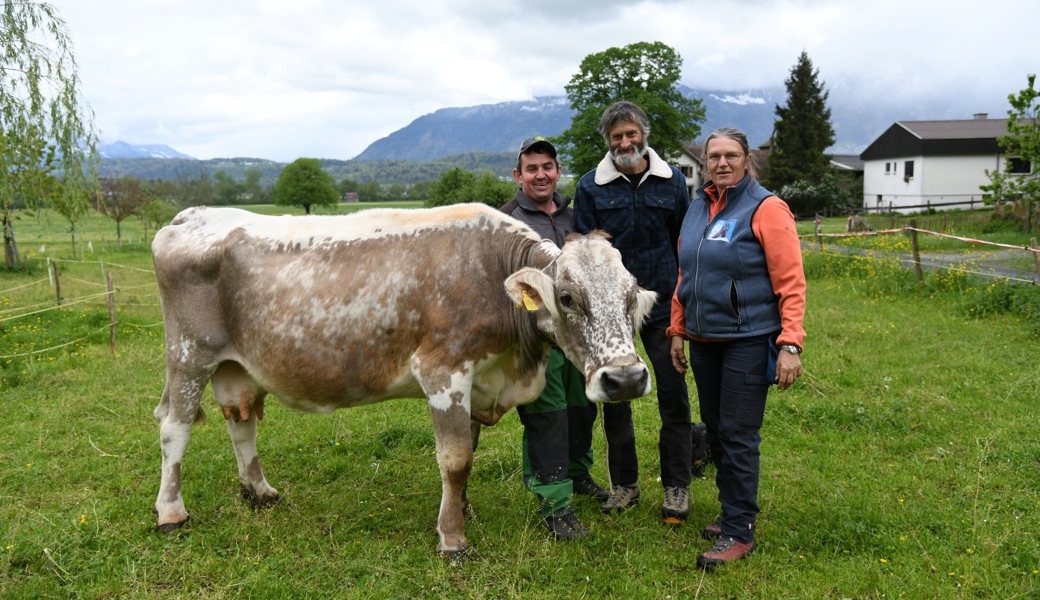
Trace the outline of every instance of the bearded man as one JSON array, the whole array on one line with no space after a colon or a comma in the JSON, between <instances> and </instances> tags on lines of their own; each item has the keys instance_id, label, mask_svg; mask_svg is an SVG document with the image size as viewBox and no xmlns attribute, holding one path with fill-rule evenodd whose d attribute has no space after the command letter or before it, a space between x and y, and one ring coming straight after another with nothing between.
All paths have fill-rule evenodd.
<instances>
[{"instance_id":1,"label":"bearded man","mask_svg":"<svg viewBox=\"0 0 1040 600\"><path fill-rule=\"evenodd\" d=\"M632 102L622 101L611 105L603 114L599 128L610 149L596 168L583 176L576 188L574 199L575 229L582 234L598 229L608 232L626 267L636 278L641 287L657 292L658 301L640 333L647 356L653 365L661 424L659 439L661 479L664 489L662 520L675 526L684 522L689 512L688 489L691 479L692 430L690 406L685 377L673 367L670 354L671 342L665 333L670 321L670 302L677 284L677 244L682 223L690 203L685 178L679 170L666 164L647 143L651 127L644 111ZM608 471L611 485L610 496L601 510L608 514L620 512L638 502L640 496L635 439L630 402L604 405L604 426L606 430Z\"/></svg>"}]
</instances>

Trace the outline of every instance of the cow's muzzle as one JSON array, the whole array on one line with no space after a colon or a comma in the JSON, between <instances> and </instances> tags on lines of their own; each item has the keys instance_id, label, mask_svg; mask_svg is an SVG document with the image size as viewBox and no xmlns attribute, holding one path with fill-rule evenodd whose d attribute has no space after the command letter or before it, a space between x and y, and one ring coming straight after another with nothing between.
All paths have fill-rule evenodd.
<instances>
[{"instance_id":1,"label":"cow's muzzle","mask_svg":"<svg viewBox=\"0 0 1040 600\"><path fill-rule=\"evenodd\" d=\"M592 378L587 390L588 400L595 402L616 402L627 401L647 395L650 391L649 371L644 364L638 363L621 367L607 367L599 369Z\"/></svg>"}]
</instances>

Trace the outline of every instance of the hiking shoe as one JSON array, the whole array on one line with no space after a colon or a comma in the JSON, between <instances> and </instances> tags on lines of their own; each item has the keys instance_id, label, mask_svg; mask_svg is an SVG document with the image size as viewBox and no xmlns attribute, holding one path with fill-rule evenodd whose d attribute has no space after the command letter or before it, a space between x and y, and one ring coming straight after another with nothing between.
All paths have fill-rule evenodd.
<instances>
[{"instance_id":1,"label":"hiking shoe","mask_svg":"<svg viewBox=\"0 0 1040 600\"><path fill-rule=\"evenodd\" d=\"M640 495L638 484L632 486L614 485L611 487L610 496L600 510L605 514L618 514L638 503Z\"/></svg>"},{"instance_id":2,"label":"hiking shoe","mask_svg":"<svg viewBox=\"0 0 1040 600\"><path fill-rule=\"evenodd\" d=\"M710 572L719 566L732 561L743 559L754 551L754 542L743 543L737 541L733 538L719 537L715 542L712 548L698 556L697 561L698 566L706 571Z\"/></svg>"},{"instance_id":3,"label":"hiking shoe","mask_svg":"<svg viewBox=\"0 0 1040 600\"><path fill-rule=\"evenodd\" d=\"M662 514L663 522L670 525L678 525L683 523L686 519L689 513L688 489L684 487L672 486L666 486L664 489L664 501L662 507Z\"/></svg>"},{"instance_id":4,"label":"hiking shoe","mask_svg":"<svg viewBox=\"0 0 1040 600\"><path fill-rule=\"evenodd\" d=\"M574 541L585 537L589 532L580 522L577 518L571 505L552 514L542 518L542 523L548 530L554 534L556 540Z\"/></svg>"},{"instance_id":5,"label":"hiking shoe","mask_svg":"<svg viewBox=\"0 0 1040 600\"><path fill-rule=\"evenodd\" d=\"M587 474L581 477L572 478L573 486L573 490L575 494L589 497L601 502L606 501L610 496L610 492L596 483L590 475Z\"/></svg>"},{"instance_id":6,"label":"hiking shoe","mask_svg":"<svg viewBox=\"0 0 1040 600\"><path fill-rule=\"evenodd\" d=\"M702 531L702 538L712 541L718 538L722 535L722 525L723 517L720 513L712 523L706 526Z\"/></svg>"}]
</instances>

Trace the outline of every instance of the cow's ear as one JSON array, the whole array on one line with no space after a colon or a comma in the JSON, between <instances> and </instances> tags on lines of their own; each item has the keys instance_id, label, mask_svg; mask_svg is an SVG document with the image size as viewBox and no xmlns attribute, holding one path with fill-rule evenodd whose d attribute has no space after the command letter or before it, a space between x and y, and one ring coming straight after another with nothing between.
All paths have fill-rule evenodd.
<instances>
[{"instance_id":1,"label":"cow's ear","mask_svg":"<svg viewBox=\"0 0 1040 600\"><path fill-rule=\"evenodd\" d=\"M538 310L545 308L555 317L559 316L557 309L553 300L554 286L552 279L541 271L530 267L526 267L509 276L505 282L505 289L517 306L525 306L528 302L534 305Z\"/></svg>"},{"instance_id":2,"label":"cow's ear","mask_svg":"<svg viewBox=\"0 0 1040 600\"><path fill-rule=\"evenodd\" d=\"M639 287L636 296L636 304L632 314L634 324L636 331L640 330L645 320L650 314L657 300L658 293L651 291Z\"/></svg>"}]
</instances>

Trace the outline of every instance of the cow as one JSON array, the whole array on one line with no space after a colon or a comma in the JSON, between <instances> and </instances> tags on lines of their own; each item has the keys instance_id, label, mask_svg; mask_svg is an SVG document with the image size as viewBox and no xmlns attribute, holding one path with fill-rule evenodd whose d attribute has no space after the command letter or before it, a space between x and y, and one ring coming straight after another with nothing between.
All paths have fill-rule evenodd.
<instances>
[{"instance_id":1,"label":"cow","mask_svg":"<svg viewBox=\"0 0 1040 600\"><path fill-rule=\"evenodd\" d=\"M269 392L291 408L320 413L397 398L427 398L432 418L443 494L437 523L438 551L454 559L468 548L463 525L467 483L481 424L494 425L511 407L533 401L543 389L550 345L555 343L586 376L586 394L593 403L627 401L650 393L648 370L634 348L634 334L655 303L657 294L639 287L604 234L573 235L561 251L520 222L484 205L467 204L423 210L372 209L349 216L264 216L237 209L200 207L183 211L156 234L152 247L165 330L166 384L154 416L159 423L162 455L161 484L155 504L158 528L168 534L189 520L182 496L181 465L193 425L206 417L199 401L208 382L223 413L234 448L243 496L260 506L280 498L261 471L256 448L256 428Z\"/></svg>"}]
</instances>

